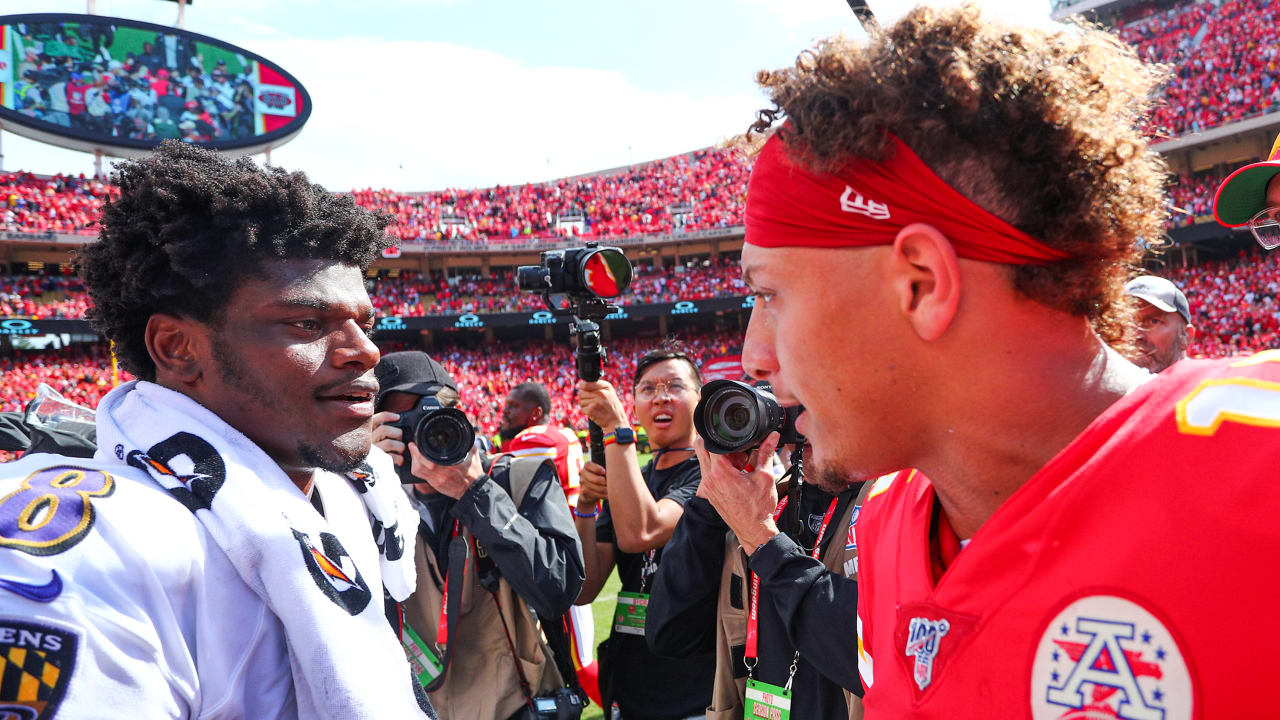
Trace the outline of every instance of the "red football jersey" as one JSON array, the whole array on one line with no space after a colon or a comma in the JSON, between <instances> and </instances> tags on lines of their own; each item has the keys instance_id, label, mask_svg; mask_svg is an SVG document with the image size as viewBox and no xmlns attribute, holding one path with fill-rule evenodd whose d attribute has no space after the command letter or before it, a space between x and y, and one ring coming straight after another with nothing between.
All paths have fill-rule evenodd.
<instances>
[{"instance_id":1,"label":"red football jersey","mask_svg":"<svg viewBox=\"0 0 1280 720\"><path fill-rule=\"evenodd\" d=\"M1280 576L1271 565L1280 552L1280 350L1245 358L1182 362L1116 403L997 509L934 584L931 573L929 536L935 493L928 479L912 470L876 480L856 528L861 555L858 646L867 718L1119 718L1169 720L1257 717L1280 709L1279 659L1270 656L1270 641L1280 637Z\"/></svg>"},{"instance_id":2,"label":"red football jersey","mask_svg":"<svg viewBox=\"0 0 1280 720\"><path fill-rule=\"evenodd\" d=\"M576 505L580 485L579 472L583 465L583 454L578 440L568 428L548 426L544 424L527 427L502 447L503 453L519 457L531 456L553 458L565 494L571 507Z\"/></svg>"}]
</instances>

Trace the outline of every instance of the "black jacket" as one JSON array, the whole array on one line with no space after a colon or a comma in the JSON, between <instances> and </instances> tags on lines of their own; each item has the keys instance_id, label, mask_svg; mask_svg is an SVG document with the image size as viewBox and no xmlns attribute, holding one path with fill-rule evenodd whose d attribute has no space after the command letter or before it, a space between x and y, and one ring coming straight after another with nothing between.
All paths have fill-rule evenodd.
<instances>
[{"instance_id":1,"label":"black jacket","mask_svg":"<svg viewBox=\"0 0 1280 720\"><path fill-rule=\"evenodd\" d=\"M569 611L585 580L585 571L578 536L554 466L545 462L534 476L518 510L506 489L487 475L478 480L456 501L442 495L425 496L413 493L421 516L430 513L432 528L425 519L420 528L427 545L435 550L441 566L447 566L447 552L454 518L471 532L497 571L540 618L558 617Z\"/></svg>"},{"instance_id":2,"label":"black jacket","mask_svg":"<svg viewBox=\"0 0 1280 720\"><path fill-rule=\"evenodd\" d=\"M843 689L862 695L856 657L857 587L854 581L832 573L786 535L780 534L756 550L749 559L749 568L760 576L759 657L755 678L779 686L785 685L796 649L801 657L793 681L793 717L845 720L848 716ZM655 655L681 657L714 651L720 578L725 561L726 524L707 501L697 497L689 504L664 552L648 609L646 639ZM790 504L778 521L783 529L800 525L799 540L812 547L818 532L810 518L823 514L832 497L807 484L800 503ZM731 605L740 609L749 598L750 582L734 574L729 592ZM823 547L845 542L845 528L829 528L823 539ZM732 648L735 678L746 676L742 646ZM839 517L858 493L856 488L841 493L834 516Z\"/></svg>"}]
</instances>

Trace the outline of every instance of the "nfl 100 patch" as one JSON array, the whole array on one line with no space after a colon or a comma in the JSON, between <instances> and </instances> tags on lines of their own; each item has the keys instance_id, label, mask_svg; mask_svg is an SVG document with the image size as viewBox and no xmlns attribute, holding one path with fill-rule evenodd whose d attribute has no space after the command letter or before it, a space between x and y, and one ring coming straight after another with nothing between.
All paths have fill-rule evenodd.
<instances>
[{"instance_id":1,"label":"nfl 100 patch","mask_svg":"<svg viewBox=\"0 0 1280 720\"><path fill-rule=\"evenodd\" d=\"M1194 689L1188 663L1173 632L1155 613L1135 600L1110 594L1091 594L1069 601L1042 630L1032 661L1030 703L1033 720L1071 720L1100 717L1134 720L1189 720L1193 717Z\"/></svg>"},{"instance_id":2,"label":"nfl 100 patch","mask_svg":"<svg viewBox=\"0 0 1280 720\"><path fill-rule=\"evenodd\" d=\"M0 618L0 717L22 720L45 720L54 716L67 691L73 673L79 637L75 632L48 624L10 618Z\"/></svg>"}]
</instances>

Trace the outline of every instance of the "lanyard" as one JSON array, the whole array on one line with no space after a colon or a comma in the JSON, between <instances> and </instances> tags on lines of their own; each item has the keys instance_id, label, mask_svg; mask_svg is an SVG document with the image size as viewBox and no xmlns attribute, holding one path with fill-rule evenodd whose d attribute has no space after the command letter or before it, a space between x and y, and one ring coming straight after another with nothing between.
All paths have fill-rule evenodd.
<instances>
[{"instance_id":1,"label":"lanyard","mask_svg":"<svg viewBox=\"0 0 1280 720\"><path fill-rule=\"evenodd\" d=\"M449 592L449 583L448 564L446 560L442 593L442 598L438 624L436 644L444 647L448 642L448 614L447 607ZM459 536L459 521L455 519L452 531L450 543ZM466 574L465 570L467 560L464 560L464 578Z\"/></svg>"},{"instance_id":2,"label":"lanyard","mask_svg":"<svg viewBox=\"0 0 1280 720\"><path fill-rule=\"evenodd\" d=\"M641 569L641 578L640 593L645 593L650 577L656 573L657 567L656 557L658 548L648 550L644 557L644 563ZM652 475L656 470L656 466L661 456L669 452L695 451L694 447L677 447L675 448L660 448L656 449L652 460L644 477L646 487L652 495L653 490L650 486L652 481Z\"/></svg>"},{"instance_id":3,"label":"lanyard","mask_svg":"<svg viewBox=\"0 0 1280 720\"><path fill-rule=\"evenodd\" d=\"M751 604L748 620L744 660L751 676L758 661L758 619L759 577L755 573L748 571L751 576ZM811 556L816 559L820 555L823 539L839 500L836 496L831 502L823 518ZM784 497L778 504L774 512L774 520L776 523L786 506L788 498ZM794 676L795 665L793 660L792 670ZM788 689L791 681L789 677L787 684Z\"/></svg>"}]
</instances>

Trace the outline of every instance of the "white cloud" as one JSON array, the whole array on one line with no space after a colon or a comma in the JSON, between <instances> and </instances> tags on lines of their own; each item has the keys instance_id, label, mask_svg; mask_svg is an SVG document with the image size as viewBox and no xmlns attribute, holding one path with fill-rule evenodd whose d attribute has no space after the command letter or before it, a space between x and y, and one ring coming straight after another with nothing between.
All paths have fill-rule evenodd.
<instances>
[{"instance_id":1,"label":"white cloud","mask_svg":"<svg viewBox=\"0 0 1280 720\"><path fill-rule=\"evenodd\" d=\"M492 52L432 42L384 42L370 37L319 41L296 39L271 42L261 50L285 67L312 67L311 75L300 78L311 94L316 109L301 137L273 154L273 162L312 170L318 180L332 187L392 186L406 190L524 183L634 163L701 147L745 127L760 99L756 97L665 95L636 89L621 73L585 68L527 66Z\"/></svg>"}]
</instances>

